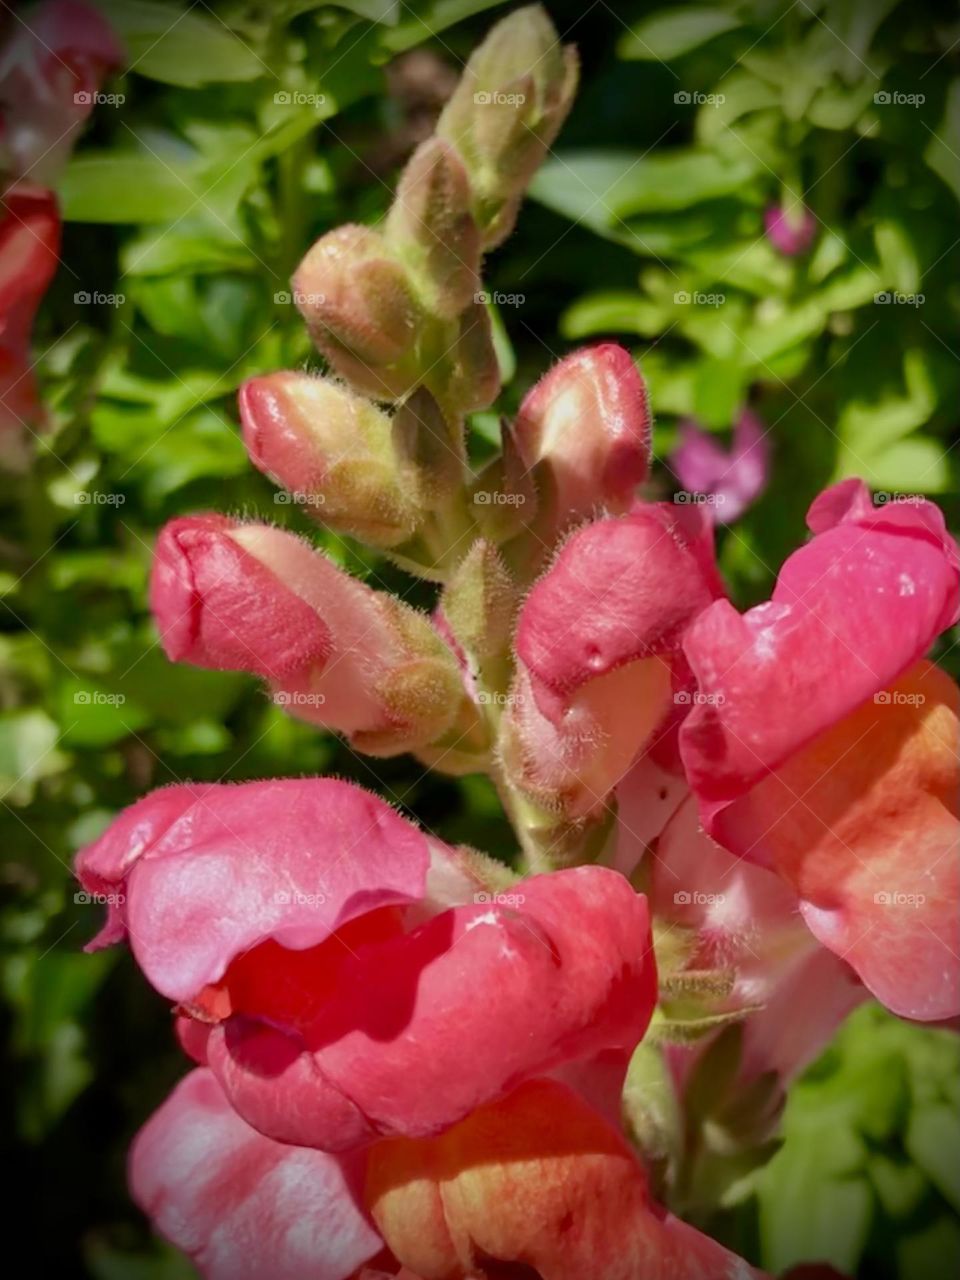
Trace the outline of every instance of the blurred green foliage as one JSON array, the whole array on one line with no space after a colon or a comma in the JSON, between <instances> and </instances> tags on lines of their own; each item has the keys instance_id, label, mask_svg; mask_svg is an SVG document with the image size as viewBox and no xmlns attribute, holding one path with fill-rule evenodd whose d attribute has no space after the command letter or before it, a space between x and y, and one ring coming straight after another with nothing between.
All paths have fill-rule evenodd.
<instances>
[{"instance_id":1,"label":"blurred green foliage","mask_svg":"<svg viewBox=\"0 0 960 1280\"><path fill-rule=\"evenodd\" d=\"M245 376L316 361L288 292L291 271L311 240L342 221L375 219L387 206L397 172L497 5L488 0L171 4L157 0L102 0L131 52L131 68L111 86L126 101L100 107L63 178L64 263L41 315L36 348L52 421L29 476L0 479L0 984L10 1078L3 1100L8 1163L20 1170L24 1201L14 1206L45 1268L65 1276L174 1280L190 1272L150 1240L126 1196L122 1161L131 1134L182 1070L162 1001L149 994L122 953L79 954L101 912L75 895L69 860L124 804L163 782L330 771L376 788L444 836L509 856L513 839L485 782L439 780L408 759L373 763L282 713L245 677L169 665L157 645L145 597L152 538L167 517L208 508L259 515L302 531L367 580L429 605L431 589L312 525L248 465L238 434L234 392ZM859 471L882 489L936 493L947 504L958 487L956 440L960 82L955 27L937 4L886 0L760 1L665 9L639 4L590 9L564 1L549 6L560 32L582 47L585 87L512 239L489 260L489 287L521 300L501 313L505 411L569 344L603 333L631 343L651 384L661 459L687 413L723 433L748 395L771 430L775 464L767 496L721 539L722 563L739 604L762 597L783 557L801 538L803 508L829 479ZM936 1279L957 1245L956 1128L957 1062L942 1033L904 1025L870 1008L858 1015L789 1101L785 1144L727 1225L753 1258L774 1269L817 1254L865 1275ZM763 209L786 193L804 193L819 222L809 255L782 258L762 235ZM494 414L475 415L475 454L489 450ZM924 296L922 305L873 301L881 293ZM675 301L682 294L724 296L720 306Z\"/></svg>"}]
</instances>

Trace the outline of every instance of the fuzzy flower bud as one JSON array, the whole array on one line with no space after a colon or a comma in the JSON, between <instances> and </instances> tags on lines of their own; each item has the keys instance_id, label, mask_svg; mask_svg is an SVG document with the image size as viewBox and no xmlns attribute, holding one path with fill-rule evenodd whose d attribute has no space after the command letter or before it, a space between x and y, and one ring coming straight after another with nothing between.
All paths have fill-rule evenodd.
<instances>
[{"instance_id":1,"label":"fuzzy flower bud","mask_svg":"<svg viewBox=\"0 0 960 1280\"><path fill-rule=\"evenodd\" d=\"M299 717L345 734L356 747L369 753L387 755L429 744L444 734L454 720L464 696L455 659L426 618L385 593L379 593L353 579L293 534L266 525L244 524L218 515L177 519L165 526L158 541L151 587L151 602L168 658L212 668L249 671L268 679L275 702Z\"/></svg>"},{"instance_id":2,"label":"fuzzy flower bud","mask_svg":"<svg viewBox=\"0 0 960 1280\"><path fill-rule=\"evenodd\" d=\"M474 214L487 249L500 243L511 231L524 189L556 137L572 103L578 77L578 59L573 46L562 46L546 12L539 5L518 9L496 25L468 61L463 77L440 117L436 133L456 145L467 166L474 197Z\"/></svg>"},{"instance_id":3,"label":"fuzzy flower bud","mask_svg":"<svg viewBox=\"0 0 960 1280\"><path fill-rule=\"evenodd\" d=\"M245 442L253 464L291 491L294 500L327 525L377 547L393 547L411 536L419 519L415 476L405 467L393 444L393 420L373 403L330 380L290 371L250 379L240 389L239 402Z\"/></svg>"},{"instance_id":4,"label":"fuzzy flower bud","mask_svg":"<svg viewBox=\"0 0 960 1280\"><path fill-rule=\"evenodd\" d=\"M382 399L395 399L404 393L413 379L402 363L411 356L421 334L422 313L403 267L392 258L379 233L365 226L347 224L320 238L305 255L293 278L294 299L317 346L340 373L360 389Z\"/></svg>"},{"instance_id":5,"label":"fuzzy flower bud","mask_svg":"<svg viewBox=\"0 0 960 1280\"><path fill-rule=\"evenodd\" d=\"M386 240L405 264L425 306L435 314L450 320L462 312L479 288L481 234L472 216L470 184L463 163L454 148L441 138L431 138L417 149L403 173L387 221Z\"/></svg>"},{"instance_id":6,"label":"fuzzy flower bud","mask_svg":"<svg viewBox=\"0 0 960 1280\"><path fill-rule=\"evenodd\" d=\"M636 486L646 478L649 463L651 419L646 386L629 352L613 343L579 350L558 363L525 397L513 428L517 448L525 466L535 471L543 518L551 535L571 521L603 508L619 514L628 508Z\"/></svg>"}]
</instances>

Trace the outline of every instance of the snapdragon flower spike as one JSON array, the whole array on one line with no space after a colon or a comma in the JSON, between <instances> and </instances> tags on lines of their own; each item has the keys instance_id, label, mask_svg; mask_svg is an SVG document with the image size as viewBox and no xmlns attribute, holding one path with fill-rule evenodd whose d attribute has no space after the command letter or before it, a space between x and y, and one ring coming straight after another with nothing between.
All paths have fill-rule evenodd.
<instances>
[{"instance_id":1,"label":"snapdragon flower spike","mask_svg":"<svg viewBox=\"0 0 960 1280\"><path fill-rule=\"evenodd\" d=\"M729 451L725 450L711 433L706 432L690 419L684 420L679 427L680 443L669 458L670 467L686 491L708 495L707 509L717 524L728 524L736 521L766 488L769 470L769 444L766 438L766 429L758 417L747 408L737 418Z\"/></svg>"},{"instance_id":2,"label":"snapdragon flower spike","mask_svg":"<svg viewBox=\"0 0 960 1280\"><path fill-rule=\"evenodd\" d=\"M16 176L28 176L32 182L52 183L67 159L80 129L93 109L94 97L104 77L124 61L124 51L111 27L97 7L78 0L46 0L6 29L11 34L0 52L0 169Z\"/></svg>"},{"instance_id":3,"label":"snapdragon flower spike","mask_svg":"<svg viewBox=\"0 0 960 1280\"><path fill-rule=\"evenodd\" d=\"M344 1280L381 1251L382 1243L361 1204L362 1169L356 1161L311 1149L277 1143L252 1129L234 1112L209 1069L197 1069L184 1079L139 1132L130 1153L129 1178L134 1199L160 1233L190 1257L206 1280L293 1280Z\"/></svg>"},{"instance_id":4,"label":"snapdragon flower spike","mask_svg":"<svg viewBox=\"0 0 960 1280\"><path fill-rule=\"evenodd\" d=\"M520 611L515 644L519 672L504 720L502 751L512 781L539 803L572 819L601 812L611 791L674 707L674 695L685 669L679 644L685 628L723 589L704 543L712 541L709 523L699 510L660 504L638 504L628 516L597 521L574 532L562 546L551 566L532 588Z\"/></svg>"},{"instance_id":5,"label":"snapdragon flower spike","mask_svg":"<svg viewBox=\"0 0 960 1280\"><path fill-rule=\"evenodd\" d=\"M822 943L852 964L869 989L895 1013L931 1021L960 1013L955 909L960 893L956 853L958 786L957 742L958 691L949 677L921 660L936 637L956 620L960 609L959 555L936 506L923 501L875 507L861 482L845 481L819 496L807 518L815 537L784 564L770 602L740 615L725 601L716 602L698 618L685 637L684 649L701 691L680 732L681 752L707 830L730 851L774 867L796 891L805 921Z\"/></svg>"},{"instance_id":6,"label":"snapdragon flower spike","mask_svg":"<svg viewBox=\"0 0 960 1280\"><path fill-rule=\"evenodd\" d=\"M473 215L482 233L484 249L498 245L511 232L525 188L555 139L571 107L578 80L579 64L574 46L563 46L545 10L537 4L519 9L496 24L470 58L459 83L440 116L436 133L454 145L466 164L473 196Z\"/></svg>"},{"instance_id":7,"label":"snapdragon flower spike","mask_svg":"<svg viewBox=\"0 0 960 1280\"><path fill-rule=\"evenodd\" d=\"M215 669L248 671L268 680L277 704L306 720L340 731L360 749L373 754L393 754L433 743L452 726L464 699L456 661L427 618L386 593L377 592L349 576L299 538L280 529L211 515L176 519L163 528L157 544L151 584L151 604L168 658Z\"/></svg>"},{"instance_id":8,"label":"snapdragon flower spike","mask_svg":"<svg viewBox=\"0 0 960 1280\"><path fill-rule=\"evenodd\" d=\"M426 1136L438 1132L530 1076L612 1053L621 1074L652 1013L657 986L645 903L620 874L589 866L524 880L508 895L491 895L476 873L477 862L426 836L377 798L351 785L327 779L177 787L155 793L124 812L78 859L77 872L88 892L108 895L112 912L97 945L126 936L147 979L180 1008L183 1046L212 1070L233 1106L251 1126L279 1141L338 1151L365 1144L381 1135Z\"/></svg>"},{"instance_id":9,"label":"snapdragon flower spike","mask_svg":"<svg viewBox=\"0 0 960 1280\"><path fill-rule=\"evenodd\" d=\"M645 1172L625 1140L576 1094L558 1082L541 1079L528 1082L501 1101L486 1105L439 1137L429 1141L394 1140L380 1143L370 1151L366 1194L376 1224L394 1255L424 1280L468 1280L514 1264L545 1280L582 1280L591 1275L610 1280L744 1280L761 1275L711 1239L665 1212L650 1196Z\"/></svg>"},{"instance_id":10,"label":"snapdragon flower spike","mask_svg":"<svg viewBox=\"0 0 960 1280\"><path fill-rule=\"evenodd\" d=\"M56 200L52 193L41 188L21 183L6 191L0 204L0 465L16 471L22 468L28 457L25 436L28 430L40 424L42 414L30 361L30 340L35 314L57 268L61 229Z\"/></svg>"},{"instance_id":11,"label":"snapdragon flower spike","mask_svg":"<svg viewBox=\"0 0 960 1280\"><path fill-rule=\"evenodd\" d=\"M396 451L391 418L372 402L327 379L290 371L249 379L240 389L239 404L245 442L253 464L291 491L295 501L303 503L307 512L331 527L377 547L393 547L411 537L420 519L416 476Z\"/></svg>"},{"instance_id":12,"label":"snapdragon flower spike","mask_svg":"<svg viewBox=\"0 0 960 1280\"><path fill-rule=\"evenodd\" d=\"M603 510L617 514L627 511L637 486L647 477L650 454L651 417L646 386L629 352L613 343L580 349L556 364L524 398L513 428L513 437L524 466L534 472L539 496L538 532L548 543L569 523Z\"/></svg>"}]
</instances>

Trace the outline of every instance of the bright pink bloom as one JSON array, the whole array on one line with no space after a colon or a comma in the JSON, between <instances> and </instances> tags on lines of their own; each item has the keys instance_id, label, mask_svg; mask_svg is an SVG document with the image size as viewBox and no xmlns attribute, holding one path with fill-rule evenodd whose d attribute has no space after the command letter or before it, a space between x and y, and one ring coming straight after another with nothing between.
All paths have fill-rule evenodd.
<instances>
[{"instance_id":1,"label":"bright pink bloom","mask_svg":"<svg viewBox=\"0 0 960 1280\"><path fill-rule=\"evenodd\" d=\"M248 524L217 515L173 519L162 531L157 542L151 585L151 604L168 657L215 669L246 670L269 680L276 702L302 718L338 730L372 753L401 750L431 742L446 730L457 711L460 679L455 660L427 619L389 594L375 591L350 576L295 535L268 525Z\"/></svg>"},{"instance_id":2,"label":"bright pink bloom","mask_svg":"<svg viewBox=\"0 0 960 1280\"><path fill-rule=\"evenodd\" d=\"M645 384L630 353L613 343L578 350L555 365L524 398L513 428L515 444L525 467L534 471L540 493L540 510L547 513L551 532L596 511L623 512L629 505L635 489L647 476L650 452L651 416Z\"/></svg>"},{"instance_id":3,"label":"bright pink bloom","mask_svg":"<svg viewBox=\"0 0 960 1280\"><path fill-rule=\"evenodd\" d=\"M817 221L811 210L804 206L788 209L780 205L772 205L765 211L764 224L768 239L778 251L787 256L794 256L804 253L810 248L816 233Z\"/></svg>"},{"instance_id":4,"label":"bright pink bloom","mask_svg":"<svg viewBox=\"0 0 960 1280\"><path fill-rule=\"evenodd\" d=\"M0 205L0 464L18 468L23 465L26 455L24 436L26 430L40 424L42 414L30 361L30 342L33 323L39 304L56 271L60 239L60 222L54 195L40 188L22 184L7 190Z\"/></svg>"},{"instance_id":5,"label":"bright pink bloom","mask_svg":"<svg viewBox=\"0 0 960 1280\"><path fill-rule=\"evenodd\" d=\"M874 507L862 483L849 480L820 495L807 518L815 537L785 562L770 602L741 615L721 600L697 617L683 644L699 684L695 703L679 734L684 763L708 832L730 851L778 870L797 895L805 921L822 943L852 965L872 992L897 1013L931 1021L960 1013L955 909L960 890L956 843L958 830L957 689L942 672L919 661L939 634L956 620L960 606L957 550L935 505L921 501Z\"/></svg>"},{"instance_id":6,"label":"bright pink bloom","mask_svg":"<svg viewBox=\"0 0 960 1280\"><path fill-rule=\"evenodd\" d=\"M723 591L713 563L711 529L700 509L637 503L628 516L598 521L575 532L564 544L549 569L534 586L521 609L516 635L518 677L507 717L513 745L507 756L519 785L574 817L597 810L657 728L673 715L675 694L686 682L687 672L680 645L685 627Z\"/></svg>"},{"instance_id":7,"label":"bright pink bloom","mask_svg":"<svg viewBox=\"0 0 960 1280\"><path fill-rule=\"evenodd\" d=\"M9 27L11 37L0 53L0 167L20 177L27 176L34 182L53 182L73 147L77 133L90 114L103 78L122 63L125 54L110 26L98 9L79 0L46 0Z\"/></svg>"},{"instance_id":8,"label":"bright pink bloom","mask_svg":"<svg viewBox=\"0 0 960 1280\"><path fill-rule=\"evenodd\" d=\"M705 505L716 523L727 524L736 521L767 486L769 466L769 446L764 425L749 409L744 409L735 423L730 451L724 449L713 435L701 429L694 420L686 419L680 425L680 443L669 458L671 468L685 490L708 498Z\"/></svg>"},{"instance_id":9,"label":"bright pink bloom","mask_svg":"<svg viewBox=\"0 0 960 1280\"><path fill-rule=\"evenodd\" d=\"M186 1077L140 1131L130 1154L130 1180L133 1196L161 1234L190 1256L208 1280L326 1280L344 1280L383 1248L379 1236L361 1206L362 1171L353 1160L302 1147L279 1144L250 1128L231 1108L210 1071L198 1069Z\"/></svg>"},{"instance_id":10,"label":"bright pink bloom","mask_svg":"<svg viewBox=\"0 0 960 1280\"><path fill-rule=\"evenodd\" d=\"M200 1026L184 1027L183 1042L211 1067L234 1106L254 1128L280 1140L340 1151L385 1134L425 1135L436 1132L530 1075L616 1050L623 1066L647 1025L657 994L645 903L615 871L585 867L524 880L515 894L492 898L457 852L424 836L381 801L349 784L322 779L166 789L129 808L78 860L78 875L89 892L111 895L111 919L95 946L126 934L148 979Z\"/></svg>"}]
</instances>

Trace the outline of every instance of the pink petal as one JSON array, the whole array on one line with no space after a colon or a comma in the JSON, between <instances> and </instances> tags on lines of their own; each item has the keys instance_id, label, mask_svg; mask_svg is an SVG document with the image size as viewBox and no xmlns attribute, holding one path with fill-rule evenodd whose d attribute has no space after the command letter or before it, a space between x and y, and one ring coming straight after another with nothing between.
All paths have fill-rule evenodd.
<instances>
[{"instance_id":1,"label":"pink petal","mask_svg":"<svg viewBox=\"0 0 960 1280\"><path fill-rule=\"evenodd\" d=\"M356 1171L341 1159L318 1151L276 1143L248 1127L227 1103L210 1071L198 1069L186 1077L138 1134L130 1155L130 1182L134 1198L161 1234L189 1255L209 1280L343 1280L380 1251L382 1242L359 1205L354 1188Z\"/></svg>"},{"instance_id":2,"label":"pink petal","mask_svg":"<svg viewBox=\"0 0 960 1280\"><path fill-rule=\"evenodd\" d=\"M822 495L811 507L810 522L816 536L784 562L771 601L740 615L727 600L716 601L697 618L685 636L684 649L699 683L698 700L681 729L681 749L689 778L701 801L708 828L716 812L845 714L889 684L927 652L934 639L957 618L959 595L956 550L933 503L868 508L864 490L846 482Z\"/></svg>"},{"instance_id":3,"label":"pink petal","mask_svg":"<svg viewBox=\"0 0 960 1280\"><path fill-rule=\"evenodd\" d=\"M363 947L343 961L332 997L301 1036L234 1019L210 1033L209 1058L235 1105L247 1119L277 1137L290 1136L292 1123L301 1123L302 1139L334 1150L380 1134L425 1135L435 1133L532 1074L615 1050L623 1066L647 1026L657 994L645 903L618 873L590 866L528 879L517 885L514 906L482 903L441 913L406 936Z\"/></svg>"},{"instance_id":4,"label":"pink petal","mask_svg":"<svg viewBox=\"0 0 960 1280\"><path fill-rule=\"evenodd\" d=\"M424 893L431 851L423 834L378 798L351 784L331 779L289 779L236 785L181 786L158 791L127 809L105 833L78 856L77 874L91 893L117 887L126 898L122 917L137 959L151 983L170 999L185 1003L223 976L232 959L269 938L294 951L316 946L348 921L384 906L418 901ZM113 933L100 941L115 941L121 922L115 919Z\"/></svg>"},{"instance_id":5,"label":"pink petal","mask_svg":"<svg viewBox=\"0 0 960 1280\"><path fill-rule=\"evenodd\" d=\"M651 417L645 384L629 352L614 344L605 344L576 351L556 364L525 397L514 425L514 437L525 466L531 469L541 463L550 492L543 497L553 506L554 523L561 526L572 517L588 515L598 506L621 510L629 503L633 490L646 476L649 464Z\"/></svg>"}]
</instances>

